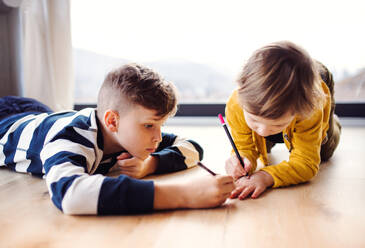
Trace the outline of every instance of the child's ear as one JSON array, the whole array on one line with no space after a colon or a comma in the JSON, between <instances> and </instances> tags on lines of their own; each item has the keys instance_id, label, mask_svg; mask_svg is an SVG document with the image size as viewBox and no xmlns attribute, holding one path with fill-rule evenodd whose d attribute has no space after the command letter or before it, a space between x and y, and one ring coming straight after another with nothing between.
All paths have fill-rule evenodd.
<instances>
[{"instance_id":1,"label":"child's ear","mask_svg":"<svg viewBox=\"0 0 365 248\"><path fill-rule=\"evenodd\" d=\"M118 112L117 112L113 110L106 110L104 114L104 124L107 129L112 132L117 132L119 123L119 116Z\"/></svg>"}]
</instances>

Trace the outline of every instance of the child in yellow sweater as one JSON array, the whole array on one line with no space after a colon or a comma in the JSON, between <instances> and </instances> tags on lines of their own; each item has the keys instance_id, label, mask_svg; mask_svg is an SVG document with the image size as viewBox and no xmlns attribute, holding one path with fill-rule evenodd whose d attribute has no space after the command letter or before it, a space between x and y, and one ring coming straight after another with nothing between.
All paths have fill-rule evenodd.
<instances>
[{"instance_id":1,"label":"child in yellow sweater","mask_svg":"<svg viewBox=\"0 0 365 248\"><path fill-rule=\"evenodd\" d=\"M226 162L226 172L236 180L236 189L231 193L231 198L243 199L249 196L256 198L269 187L273 188L306 182L317 174L320 162L329 160L338 144L341 127L334 115L333 82L331 73L321 64L313 60L305 50L290 42L284 41L270 44L255 51L243 68L238 81L238 88L231 95L226 106L226 117L238 150L245 164L243 169L234 153ZM290 153L289 160L273 165L269 165L267 154L275 143L285 143ZM256 171L258 157L264 162L265 167ZM248 173L250 177L243 177Z\"/></svg>"}]
</instances>

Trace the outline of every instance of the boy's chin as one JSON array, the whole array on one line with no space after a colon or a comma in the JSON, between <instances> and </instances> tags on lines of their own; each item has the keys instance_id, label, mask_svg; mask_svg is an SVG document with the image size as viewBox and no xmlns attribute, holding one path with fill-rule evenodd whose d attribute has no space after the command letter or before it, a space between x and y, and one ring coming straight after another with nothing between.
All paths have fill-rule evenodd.
<instances>
[{"instance_id":1,"label":"boy's chin","mask_svg":"<svg viewBox=\"0 0 365 248\"><path fill-rule=\"evenodd\" d=\"M262 137L266 137L265 138L269 136L280 134L282 131L278 131L280 132L275 132L268 134Z\"/></svg>"}]
</instances>

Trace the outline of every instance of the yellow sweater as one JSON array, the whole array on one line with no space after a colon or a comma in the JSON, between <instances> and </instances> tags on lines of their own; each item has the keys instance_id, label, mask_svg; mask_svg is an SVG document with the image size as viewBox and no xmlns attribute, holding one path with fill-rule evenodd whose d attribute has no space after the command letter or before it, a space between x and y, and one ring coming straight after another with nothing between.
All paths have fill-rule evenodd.
<instances>
[{"instance_id":1,"label":"yellow sweater","mask_svg":"<svg viewBox=\"0 0 365 248\"><path fill-rule=\"evenodd\" d=\"M283 161L279 164L269 165L268 162L265 138L259 135L248 127L245 120L243 111L238 101L237 89L234 91L227 102L225 111L227 121L230 127L233 139L241 156L247 157L251 162L253 168L251 172L255 171L257 166L257 159L260 157L265 166L262 170L270 174L274 180L274 188L308 181L318 173L320 161L320 150L321 144L326 135L328 127L331 104L330 92L326 84L322 81L322 88L326 96L326 100L322 109L315 110L309 119L300 119L297 115L285 130L283 130L284 142L290 152L289 161Z\"/></svg>"}]
</instances>

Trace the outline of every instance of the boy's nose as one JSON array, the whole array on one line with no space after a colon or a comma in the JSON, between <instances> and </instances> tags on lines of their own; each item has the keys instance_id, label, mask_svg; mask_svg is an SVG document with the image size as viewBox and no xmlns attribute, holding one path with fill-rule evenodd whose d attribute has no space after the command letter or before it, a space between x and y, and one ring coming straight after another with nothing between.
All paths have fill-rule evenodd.
<instances>
[{"instance_id":1,"label":"boy's nose","mask_svg":"<svg viewBox=\"0 0 365 248\"><path fill-rule=\"evenodd\" d=\"M159 130L158 128L154 134L153 140L154 142L158 142L158 143L162 141L162 136L160 128Z\"/></svg>"}]
</instances>

